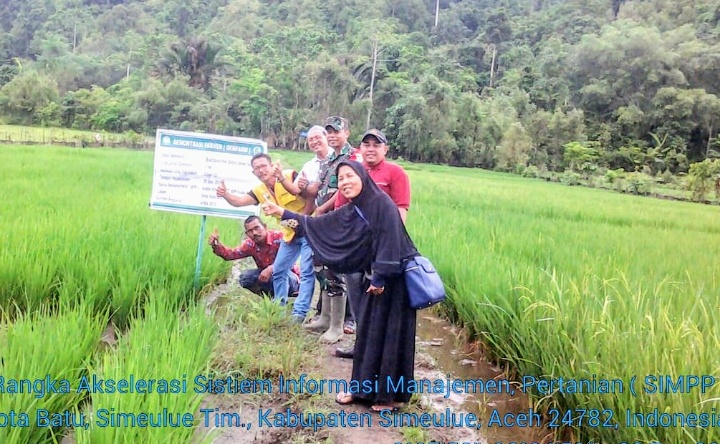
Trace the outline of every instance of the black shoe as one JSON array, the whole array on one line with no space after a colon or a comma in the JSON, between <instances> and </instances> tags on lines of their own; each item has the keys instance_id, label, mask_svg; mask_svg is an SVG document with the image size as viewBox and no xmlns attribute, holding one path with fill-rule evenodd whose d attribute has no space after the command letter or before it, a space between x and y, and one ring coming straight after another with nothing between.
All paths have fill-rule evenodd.
<instances>
[{"instance_id":1,"label":"black shoe","mask_svg":"<svg viewBox=\"0 0 720 444\"><path fill-rule=\"evenodd\" d=\"M351 346L347 348L337 348L335 352L335 356L337 357L344 358L353 358L354 352L354 345Z\"/></svg>"}]
</instances>

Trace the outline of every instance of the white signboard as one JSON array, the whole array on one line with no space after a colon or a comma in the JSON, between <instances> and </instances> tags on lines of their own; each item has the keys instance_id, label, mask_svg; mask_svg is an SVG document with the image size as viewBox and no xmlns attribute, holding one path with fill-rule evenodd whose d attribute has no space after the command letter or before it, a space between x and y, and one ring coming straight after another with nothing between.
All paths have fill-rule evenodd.
<instances>
[{"instance_id":1,"label":"white signboard","mask_svg":"<svg viewBox=\"0 0 720 444\"><path fill-rule=\"evenodd\" d=\"M233 207L222 198L216 197L216 189L223 179L228 190L232 194L245 194L261 182L253 175L250 163L252 156L261 153L267 153L267 144L261 140L236 137L158 129L156 135L153 183L150 201L150 208L160 210L235 218L240 218L259 214L258 206Z\"/></svg>"}]
</instances>

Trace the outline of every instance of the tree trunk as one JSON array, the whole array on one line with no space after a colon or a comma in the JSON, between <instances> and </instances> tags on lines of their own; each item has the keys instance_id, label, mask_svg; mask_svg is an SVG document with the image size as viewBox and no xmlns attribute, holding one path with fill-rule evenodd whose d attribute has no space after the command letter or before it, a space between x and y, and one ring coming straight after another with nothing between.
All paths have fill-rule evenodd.
<instances>
[{"instance_id":1,"label":"tree trunk","mask_svg":"<svg viewBox=\"0 0 720 444\"><path fill-rule=\"evenodd\" d=\"M494 76L495 61L496 55L496 47L493 43L492 48L492 56L491 65L490 70L491 68L490 77L490 88L494 87L493 86Z\"/></svg>"},{"instance_id":2,"label":"tree trunk","mask_svg":"<svg viewBox=\"0 0 720 444\"><path fill-rule=\"evenodd\" d=\"M706 149L705 159L708 159L709 155L710 148L712 139L713 130L713 126L711 125L710 124L708 131L708 137Z\"/></svg>"},{"instance_id":3,"label":"tree trunk","mask_svg":"<svg viewBox=\"0 0 720 444\"><path fill-rule=\"evenodd\" d=\"M369 129L373 105L373 93L374 85L376 70L378 50L377 45L377 41L375 39L373 49L373 62L371 79L369 96L370 104L369 103L365 132Z\"/></svg>"}]
</instances>

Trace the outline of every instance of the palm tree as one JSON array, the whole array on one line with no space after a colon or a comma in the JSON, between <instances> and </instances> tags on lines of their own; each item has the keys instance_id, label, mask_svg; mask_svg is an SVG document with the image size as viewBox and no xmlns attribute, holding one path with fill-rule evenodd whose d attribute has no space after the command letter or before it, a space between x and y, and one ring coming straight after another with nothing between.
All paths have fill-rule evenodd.
<instances>
[{"instance_id":1,"label":"palm tree","mask_svg":"<svg viewBox=\"0 0 720 444\"><path fill-rule=\"evenodd\" d=\"M180 73L185 74L189 76L189 86L201 88L206 91L209 89L212 76L226 64L217 58L218 54L222 48L209 42L202 38L192 37L182 42L172 44L167 51L165 51L158 64L158 69L161 73L174 75Z\"/></svg>"}]
</instances>

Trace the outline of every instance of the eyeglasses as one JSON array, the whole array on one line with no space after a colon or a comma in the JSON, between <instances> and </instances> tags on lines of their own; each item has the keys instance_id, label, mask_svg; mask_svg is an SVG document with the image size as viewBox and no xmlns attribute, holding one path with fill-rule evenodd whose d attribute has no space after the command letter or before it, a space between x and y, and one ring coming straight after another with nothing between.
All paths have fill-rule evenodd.
<instances>
[{"instance_id":1,"label":"eyeglasses","mask_svg":"<svg viewBox=\"0 0 720 444\"><path fill-rule=\"evenodd\" d=\"M263 164L253 166L253 171L256 171L268 168L271 165L267 163L263 163Z\"/></svg>"}]
</instances>

